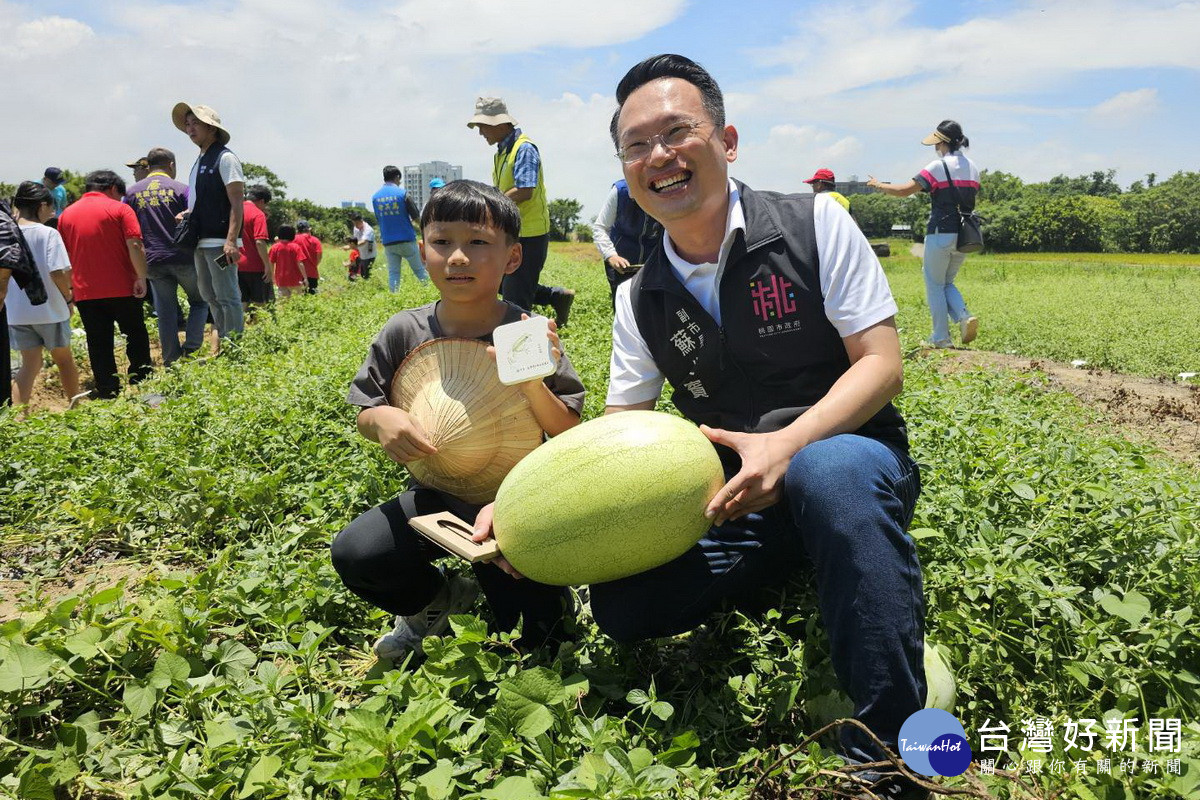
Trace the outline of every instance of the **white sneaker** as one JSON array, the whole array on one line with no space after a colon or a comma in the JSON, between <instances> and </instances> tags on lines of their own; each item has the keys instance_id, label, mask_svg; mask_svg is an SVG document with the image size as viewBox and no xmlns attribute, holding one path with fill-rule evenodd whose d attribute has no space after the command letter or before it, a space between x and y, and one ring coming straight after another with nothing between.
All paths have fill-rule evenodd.
<instances>
[{"instance_id":1,"label":"white sneaker","mask_svg":"<svg viewBox=\"0 0 1200 800\"><path fill-rule=\"evenodd\" d=\"M967 344L973 341L977 336L979 322L976 316L971 316L960 322L961 340L963 344Z\"/></svg>"},{"instance_id":2,"label":"white sneaker","mask_svg":"<svg viewBox=\"0 0 1200 800\"><path fill-rule=\"evenodd\" d=\"M395 617L395 626L392 631L380 637L372 646L377 658L398 660L411 652L422 653L422 641L425 637L441 635L448 627L449 615L465 613L472 607L480 590L474 581L462 576L452 575L447 577L445 585L435 598L426 608L414 615Z\"/></svg>"}]
</instances>

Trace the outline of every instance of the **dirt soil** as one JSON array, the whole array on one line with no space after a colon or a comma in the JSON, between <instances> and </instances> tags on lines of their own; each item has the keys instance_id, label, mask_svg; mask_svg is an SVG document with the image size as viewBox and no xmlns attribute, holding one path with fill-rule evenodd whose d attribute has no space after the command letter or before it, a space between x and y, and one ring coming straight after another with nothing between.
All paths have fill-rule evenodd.
<instances>
[{"instance_id":1,"label":"dirt soil","mask_svg":"<svg viewBox=\"0 0 1200 800\"><path fill-rule=\"evenodd\" d=\"M948 371L979 366L1001 368L1025 372L1037 371L1048 375L1052 387L1069 392L1088 405L1100 411L1132 439L1149 442L1173 457L1200 467L1200 386L1132 376L1095 369L1077 368L1070 365L1051 361L984 351L953 349L942 362L941 368Z\"/></svg>"}]
</instances>

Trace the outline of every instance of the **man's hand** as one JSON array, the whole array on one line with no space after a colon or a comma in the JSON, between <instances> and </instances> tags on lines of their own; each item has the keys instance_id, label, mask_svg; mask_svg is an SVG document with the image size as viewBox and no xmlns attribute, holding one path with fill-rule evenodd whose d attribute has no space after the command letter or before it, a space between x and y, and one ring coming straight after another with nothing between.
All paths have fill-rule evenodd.
<instances>
[{"instance_id":1,"label":"man's hand","mask_svg":"<svg viewBox=\"0 0 1200 800\"><path fill-rule=\"evenodd\" d=\"M140 299L145 298L147 291L147 279L142 277L136 277L133 283L133 296Z\"/></svg>"},{"instance_id":2,"label":"man's hand","mask_svg":"<svg viewBox=\"0 0 1200 800\"><path fill-rule=\"evenodd\" d=\"M237 245L235 240L226 239L223 245L223 251L228 260L228 266L236 270L240 257L240 250Z\"/></svg>"},{"instance_id":3,"label":"man's hand","mask_svg":"<svg viewBox=\"0 0 1200 800\"><path fill-rule=\"evenodd\" d=\"M623 275L630 266L630 262L626 259L619 255L615 255L607 258L607 264L616 271Z\"/></svg>"},{"instance_id":4,"label":"man's hand","mask_svg":"<svg viewBox=\"0 0 1200 800\"><path fill-rule=\"evenodd\" d=\"M764 509L778 502L782 495L783 479L795 450L775 433L759 434L745 433L716 429L701 424L700 429L714 444L725 445L739 454L742 466L738 473L720 489L710 502L705 514L717 525Z\"/></svg>"},{"instance_id":5,"label":"man's hand","mask_svg":"<svg viewBox=\"0 0 1200 800\"><path fill-rule=\"evenodd\" d=\"M494 502L484 506L477 515L474 525L474 532L471 538L474 542L483 542L493 537ZM515 579L524 579L523 575L512 566L503 556L499 556L490 562Z\"/></svg>"},{"instance_id":6,"label":"man's hand","mask_svg":"<svg viewBox=\"0 0 1200 800\"><path fill-rule=\"evenodd\" d=\"M437 448L430 443L428 435L418 421L414 419L404 410L392 407L380 407L372 410L371 423L375 430L376 439L388 456L399 463L405 464L438 453Z\"/></svg>"}]
</instances>

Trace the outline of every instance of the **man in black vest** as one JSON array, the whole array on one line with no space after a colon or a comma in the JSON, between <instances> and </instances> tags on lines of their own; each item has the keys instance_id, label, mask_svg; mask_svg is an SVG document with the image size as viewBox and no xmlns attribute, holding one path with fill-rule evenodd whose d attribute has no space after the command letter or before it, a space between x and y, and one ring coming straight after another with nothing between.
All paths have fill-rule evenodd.
<instances>
[{"instance_id":1,"label":"man in black vest","mask_svg":"<svg viewBox=\"0 0 1200 800\"><path fill-rule=\"evenodd\" d=\"M890 401L902 390L902 362L894 317L897 309L879 262L847 213L828 197L758 192L728 178L728 167L737 157L738 133L725 122L721 90L704 68L682 56L660 55L634 66L620 82L611 130L632 199L665 227L666 236L634 279L618 287L607 413L654 408L665 379L672 384L674 404L716 444L729 479L707 509L714 526L693 550L658 569L591 588L592 613L603 631L622 641L680 634L701 624L724 603L749 599L758 589L787 582L805 560L811 564L834 667L854 706L854 716L894 749L902 723L925 703L923 582L914 544L905 532L921 485L916 465L909 457L905 424ZM840 739L843 757L861 764L882 756L861 732L846 726ZM869 774L880 797L908 797L913 788L896 775Z\"/></svg>"},{"instance_id":2,"label":"man in black vest","mask_svg":"<svg viewBox=\"0 0 1200 800\"><path fill-rule=\"evenodd\" d=\"M238 337L244 329L244 315L238 275L244 208L244 175L241 162L227 146L230 136L215 110L207 106L179 102L172 110L172 121L201 151L191 171L188 204L192 220L197 227L199 240L194 252L194 261L200 293L208 304L221 339Z\"/></svg>"}]
</instances>

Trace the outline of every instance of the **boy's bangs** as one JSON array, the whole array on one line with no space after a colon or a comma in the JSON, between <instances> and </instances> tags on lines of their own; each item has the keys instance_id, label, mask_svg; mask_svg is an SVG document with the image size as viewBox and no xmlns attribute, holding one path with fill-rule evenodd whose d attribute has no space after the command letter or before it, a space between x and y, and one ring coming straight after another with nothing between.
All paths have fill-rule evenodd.
<instances>
[{"instance_id":1,"label":"boy's bangs","mask_svg":"<svg viewBox=\"0 0 1200 800\"><path fill-rule=\"evenodd\" d=\"M519 237L521 223L519 210L514 202L494 187L476 181L458 180L449 183L435 192L422 212L421 219L422 227L435 222L463 222L497 228L503 231L514 241Z\"/></svg>"}]
</instances>

